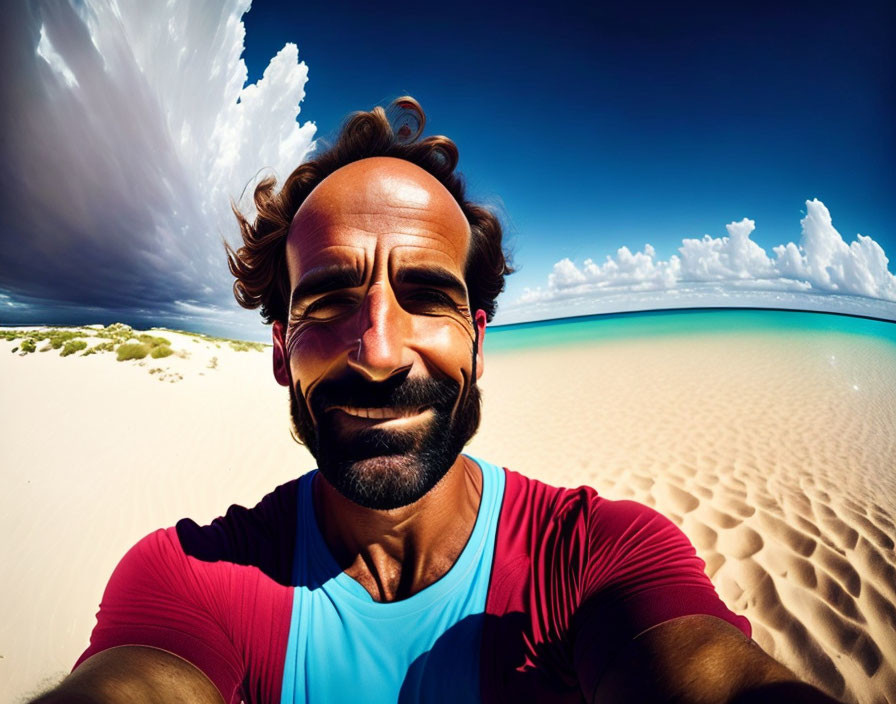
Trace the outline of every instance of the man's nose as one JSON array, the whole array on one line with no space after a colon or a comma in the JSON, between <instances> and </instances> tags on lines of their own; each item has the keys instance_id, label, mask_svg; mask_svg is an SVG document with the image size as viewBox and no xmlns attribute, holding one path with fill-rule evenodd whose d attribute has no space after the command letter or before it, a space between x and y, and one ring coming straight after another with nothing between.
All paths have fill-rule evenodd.
<instances>
[{"instance_id":1,"label":"man's nose","mask_svg":"<svg viewBox=\"0 0 896 704\"><path fill-rule=\"evenodd\" d=\"M350 352L348 360L349 366L372 381L382 381L409 367L413 361L408 358L406 343L409 332L410 316L401 307L389 287L376 283L369 290L360 310L358 349Z\"/></svg>"}]
</instances>

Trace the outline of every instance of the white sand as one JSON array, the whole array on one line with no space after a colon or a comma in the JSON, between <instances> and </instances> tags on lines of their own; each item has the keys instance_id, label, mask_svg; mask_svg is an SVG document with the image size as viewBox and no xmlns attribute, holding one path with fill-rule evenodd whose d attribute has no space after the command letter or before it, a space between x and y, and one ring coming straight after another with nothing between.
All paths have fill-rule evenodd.
<instances>
[{"instance_id":1,"label":"white sand","mask_svg":"<svg viewBox=\"0 0 896 704\"><path fill-rule=\"evenodd\" d=\"M896 691L896 460L896 347L869 338L804 334L790 339L752 335L616 342L576 348L493 354L485 358L483 426L468 452L558 485L592 484L605 496L641 500L670 516L692 538L725 603L752 620L756 641L799 674L846 701L883 702ZM13 343L0 340L0 466L0 559L5 566L0 592L0 700L17 701L62 677L85 647L105 581L123 552L144 534L188 515L206 523L235 502L250 505L275 486L315 466L311 457L288 436L288 395L271 379L270 352L237 352L227 346L159 332L191 356L118 363L112 354L60 358L57 352L10 354Z\"/></svg>"}]
</instances>

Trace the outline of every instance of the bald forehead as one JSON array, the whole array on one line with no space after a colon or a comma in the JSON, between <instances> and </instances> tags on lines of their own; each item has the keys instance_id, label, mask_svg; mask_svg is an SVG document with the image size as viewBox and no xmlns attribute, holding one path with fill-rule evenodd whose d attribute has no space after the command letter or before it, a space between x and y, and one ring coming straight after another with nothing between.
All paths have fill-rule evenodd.
<instances>
[{"instance_id":1,"label":"bald forehead","mask_svg":"<svg viewBox=\"0 0 896 704\"><path fill-rule=\"evenodd\" d=\"M349 222L358 231L378 235L386 235L399 224L406 230L409 223L418 222L421 228L452 239L466 251L469 244L470 229L468 222L456 200L436 178L422 168L405 160L391 157L374 157L351 163L335 171L321 182L305 200L293 219L287 244L291 248L309 235Z\"/></svg>"}]
</instances>

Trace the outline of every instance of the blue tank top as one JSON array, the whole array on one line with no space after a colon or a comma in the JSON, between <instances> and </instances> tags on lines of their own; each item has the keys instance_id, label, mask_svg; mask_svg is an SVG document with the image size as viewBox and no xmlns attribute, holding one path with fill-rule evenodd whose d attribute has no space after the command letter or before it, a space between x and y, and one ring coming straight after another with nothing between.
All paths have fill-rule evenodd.
<instances>
[{"instance_id":1,"label":"blue tank top","mask_svg":"<svg viewBox=\"0 0 896 704\"><path fill-rule=\"evenodd\" d=\"M480 640L505 478L501 468L476 459L483 475L481 502L472 534L452 568L439 580L407 599L388 603L377 603L360 584L342 571L324 542L315 518L311 488L315 472L304 475L298 482L298 531L293 573L294 597L283 678L282 703L321 702L328 704L355 704L360 701L450 703L480 701Z\"/></svg>"}]
</instances>

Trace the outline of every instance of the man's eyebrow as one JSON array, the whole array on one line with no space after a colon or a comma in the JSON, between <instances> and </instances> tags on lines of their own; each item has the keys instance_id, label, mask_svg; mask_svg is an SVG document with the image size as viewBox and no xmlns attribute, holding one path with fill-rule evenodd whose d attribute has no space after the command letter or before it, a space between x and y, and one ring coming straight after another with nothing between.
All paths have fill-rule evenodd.
<instances>
[{"instance_id":1,"label":"man's eyebrow","mask_svg":"<svg viewBox=\"0 0 896 704\"><path fill-rule=\"evenodd\" d=\"M358 287L363 283L363 273L355 267L342 264L336 264L317 267L304 274L292 293L291 301L293 305L309 297L336 290Z\"/></svg>"},{"instance_id":2,"label":"man's eyebrow","mask_svg":"<svg viewBox=\"0 0 896 704\"><path fill-rule=\"evenodd\" d=\"M444 268L428 266L424 267L402 267L396 274L396 283L403 284L430 286L443 289L458 296L463 299L467 299L467 289L465 285L455 274Z\"/></svg>"}]
</instances>

